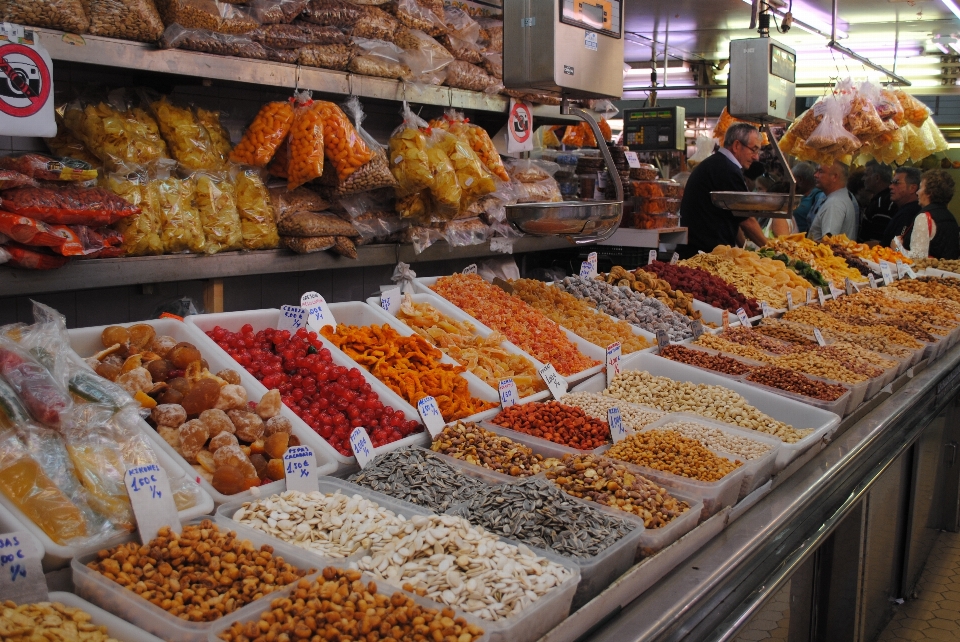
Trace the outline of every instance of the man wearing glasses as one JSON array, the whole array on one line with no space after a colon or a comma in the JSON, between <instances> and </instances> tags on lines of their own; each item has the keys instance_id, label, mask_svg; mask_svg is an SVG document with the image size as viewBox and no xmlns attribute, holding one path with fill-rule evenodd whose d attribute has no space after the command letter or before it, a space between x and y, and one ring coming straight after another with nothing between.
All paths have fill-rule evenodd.
<instances>
[{"instance_id":1,"label":"man wearing glasses","mask_svg":"<svg viewBox=\"0 0 960 642\"><path fill-rule=\"evenodd\" d=\"M813 219L807 237L819 242L824 236L844 234L851 239L856 239L858 226L857 211L851 194L846 187L849 171L847 166L839 162L835 162L831 165L822 165L815 173L816 185L827 195L816 212L812 212Z\"/></svg>"},{"instance_id":2,"label":"man wearing glasses","mask_svg":"<svg viewBox=\"0 0 960 642\"><path fill-rule=\"evenodd\" d=\"M767 242L756 219L735 217L730 210L723 209L713 204L709 193L716 191L748 191L742 171L759 159L761 138L758 130L752 124L736 123L727 130L722 148L695 167L686 184L680 208L681 225L688 227L688 244L677 249L683 259L695 255L698 251L709 252L718 245L736 245L738 230L743 230L744 236L760 247Z\"/></svg>"}]
</instances>

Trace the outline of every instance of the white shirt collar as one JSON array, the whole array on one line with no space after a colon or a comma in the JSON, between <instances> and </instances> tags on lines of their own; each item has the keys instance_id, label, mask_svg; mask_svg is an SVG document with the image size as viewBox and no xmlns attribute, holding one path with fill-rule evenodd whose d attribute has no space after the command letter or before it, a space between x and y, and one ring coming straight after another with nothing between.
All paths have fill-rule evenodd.
<instances>
[{"instance_id":1,"label":"white shirt collar","mask_svg":"<svg viewBox=\"0 0 960 642\"><path fill-rule=\"evenodd\" d=\"M730 150L724 147L720 147L718 151L723 154L731 161L740 169L742 170L743 168L739 161L735 157Z\"/></svg>"}]
</instances>

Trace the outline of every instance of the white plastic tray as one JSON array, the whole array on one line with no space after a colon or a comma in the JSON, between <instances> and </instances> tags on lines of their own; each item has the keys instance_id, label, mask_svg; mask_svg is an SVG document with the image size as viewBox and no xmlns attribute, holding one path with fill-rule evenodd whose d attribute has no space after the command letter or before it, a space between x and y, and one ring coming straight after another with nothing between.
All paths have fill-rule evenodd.
<instances>
[{"instance_id":1,"label":"white plastic tray","mask_svg":"<svg viewBox=\"0 0 960 642\"><path fill-rule=\"evenodd\" d=\"M558 325L570 341L575 344L579 351L585 356L602 362L598 365L564 377L569 386L582 381L600 372L604 369L606 353L605 349L595 345L563 327ZM415 291L419 293L426 294L443 299L430 288L436 283L438 277L427 278L415 279L414 283ZM467 315L472 322L486 329L490 329L474 317ZM460 313L467 314L462 309Z\"/></svg>"},{"instance_id":2,"label":"white plastic tray","mask_svg":"<svg viewBox=\"0 0 960 642\"><path fill-rule=\"evenodd\" d=\"M840 422L838 415L738 382L732 381L724 377L650 354L642 354L630 364L630 370L644 370L655 376L663 376L679 381L723 386L735 391L760 411L797 429L813 429L813 432L794 444L784 443L778 453L774 473L778 472L811 447L821 448L827 443ZM574 391L602 392L605 388L605 376L596 376L574 388Z\"/></svg>"},{"instance_id":3,"label":"white plastic tray","mask_svg":"<svg viewBox=\"0 0 960 642\"><path fill-rule=\"evenodd\" d=\"M275 309L245 311L189 316L184 322L196 326L202 334L220 326L232 332L238 332L243 325L249 323L255 332L268 328L277 328L280 311ZM383 403L403 413L406 419L421 422L418 413L399 396L366 370L358 367L356 363L320 335L320 340L331 353L332 360L336 365L358 369ZM313 448L315 453L323 453L324 459L331 459L337 463L337 472L358 469L355 456L343 456L284 404L280 412L290 420L302 443ZM244 387L255 394L263 394L267 389L255 377L238 364L209 337L203 334L206 350L217 351L239 371ZM429 437L425 430L386 445L374 449L374 455L409 444L428 444ZM367 307L361 303L356 304Z\"/></svg>"},{"instance_id":4,"label":"white plastic tray","mask_svg":"<svg viewBox=\"0 0 960 642\"><path fill-rule=\"evenodd\" d=\"M190 342L200 349L202 357L207 361L210 371L215 373L223 369L231 369L239 373L243 382L244 369L217 346L217 350L208 349L209 339L195 325L171 319L159 319L144 322L117 324L125 327L145 323L154 327L158 336L170 336L179 341ZM144 432L171 458L190 474L213 499L216 505L237 500L247 501L260 494L270 494L281 491L286 487L282 480L234 495L222 495L188 462L150 426L141 422ZM81 357L89 357L103 349L101 336L105 326L68 330L71 346ZM318 474L330 474L336 470L336 462L324 452L316 451ZM293 432L303 443L314 434L307 425L293 426ZM262 394L259 390L244 385L250 400L258 401ZM281 413L289 419L293 413L283 406Z\"/></svg>"},{"instance_id":5,"label":"white plastic tray","mask_svg":"<svg viewBox=\"0 0 960 642\"><path fill-rule=\"evenodd\" d=\"M160 638L154 636L72 593L56 591L49 593L49 601L58 602L69 607L81 609L90 615L92 624L107 627L107 632L110 637L123 642L161 642Z\"/></svg>"},{"instance_id":6,"label":"white plastic tray","mask_svg":"<svg viewBox=\"0 0 960 642\"><path fill-rule=\"evenodd\" d=\"M445 316L459 322L468 322L474 325L474 334L483 338L489 337L494 332L486 327L479 324L471 317L445 299L433 294L419 294L412 294L412 298L415 303L425 303L432 306ZM504 340L499 344L504 350L512 354L520 356L530 361L538 371L544 364L519 348L508 340ZM548 390L544 390L521 398L525 401L536 401L546 399L550 394ZM380 299L377 295L367 299L367 304L390 316L380 305ZM413 331L406 323L397 318L393 317L396 322L402 325L408 330ZM497 390L489 386L493 390L499 394Z\"/></svg>"},{"instance_id":7,"label":"white plastic tray","mask_svg":"<svg viewBox=\"0 0 960 642\"><path fill-rule=\"evenodd\" d=\"M44 562L43 569L45 573L53 569L46 568L46 558L44 542L34 534L33 529L28 528L21 518L16 515L0 503L0 532L4 533L8 533L16 531L25 532L32 542L41 558Z\"/></svg>"}]
</instances>

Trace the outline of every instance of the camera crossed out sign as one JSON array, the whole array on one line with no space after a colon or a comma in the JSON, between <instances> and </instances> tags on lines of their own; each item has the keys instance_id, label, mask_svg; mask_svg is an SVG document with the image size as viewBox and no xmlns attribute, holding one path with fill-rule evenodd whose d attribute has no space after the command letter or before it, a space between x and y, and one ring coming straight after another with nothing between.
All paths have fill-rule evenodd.
<instances>
[{"instance_id":1,"label":"camera crossed out sign","mask_svg":"<svg viewBox=\"0 0 960 642\"><path fill-rule=\"evenodd\" d=\"M507 127L508 131L508 139L507 150L509 154L522 151L531 151L533 147L532 108L529 103L511 98Z\"/></svg>"},{"instance_id":2,"label":"camera crossed out sign","mask_svg":"<svg viewBox=\"0 0 960 642\"><path fill-rule=\"evenodd\" d=\"M25 30L18 25L3 24L0 28L0 134L7 135L50 137L56 135L56 126L53 109L53 94L52 63L46 51L40 46L36 32Z\"/></svg>"}]
</instances>

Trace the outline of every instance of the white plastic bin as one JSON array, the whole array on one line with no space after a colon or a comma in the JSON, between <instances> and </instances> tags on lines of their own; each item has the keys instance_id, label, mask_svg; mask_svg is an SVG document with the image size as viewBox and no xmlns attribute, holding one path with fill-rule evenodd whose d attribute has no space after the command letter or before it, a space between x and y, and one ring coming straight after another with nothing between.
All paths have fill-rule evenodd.
<instances>
[{"instance_id":1,"label":"white plastic bin","mask_svg":"<svg viewBox=\"0 0 960 642\"><path fill-rule=\"evenodd\" d=\"M116 324L125 327L145 323L154 327L158 336L171 336L179 342L190 342L200 350L212 373L225 369L231 369L239 373L244 384L246 371L217 346L215 351L209 347L210 340L195 325L171 319L160 319L136 323ZM141 423L145 433L172 459L192 476L211 497L216 505L237 500L247 501L259 494L272 494L284 489L286 483L278 481L234 495L222 495L188 462L149 425ZM89 357L103 349L101 335L106 326L68 330L71 346L81 357ZM336 470L337 464L328 453L315 449L318 474L330 474ZM293 427L293 433L306 444L316 436L308 426L302 423ZM256 389L244 385L250 400L258 401L266 389L261 385ZM283 405L280 413L292 420L293 413Z\"/></svg>"},{"instance_id":2,"label":"white plastic bin","mask_svg":"<svg viewBox=\"0 0 960 642\"><path fill-rule=\"evenodd\" d=\"M276 309L256 310L189 316L184 321L195 326L203 333L220 326L232 332L238 332L243 325L249 323L255 332L268 328L277 328L280 311ZM402 412L406 419L421 422L418 413L398 395L321 336L321 340L325 347L330 350L333 364L349 368L357 368L384 404ZM322 452L325 459L331 459L337 463L337 472L358 469L355 456L343 456L284 404L280 412L288 418L304 445L310 446L316 454ZM209 337L203 335L207 349L219 351L240 373L244 387L255 394L263 394L267 389L255 377L238 364ZM374 454L387 451L409 444L426 444L430 438L426 430L374 449Z\"/></svg>"},{"instance_id":3,"label":"white plastic bin","mask_svg":"<svg viewBox=\"0 0 960 642\"><path fill-rule=\"evenodd\" d=\"M81 609L90 615L92 624L106 627L108 636L122 642L161 642L160 638L150 634L143 630L104 610L72 593L58 592L49 592L49 601L58 602L69 607Z\"/></svg>"}]
</instances>

